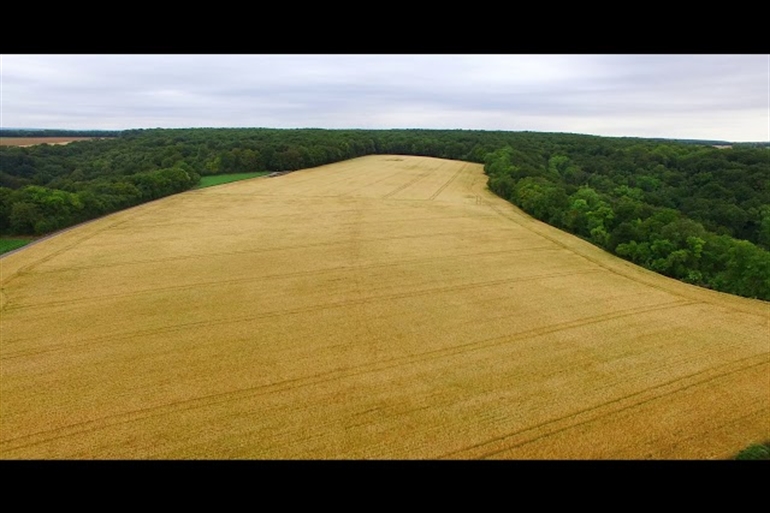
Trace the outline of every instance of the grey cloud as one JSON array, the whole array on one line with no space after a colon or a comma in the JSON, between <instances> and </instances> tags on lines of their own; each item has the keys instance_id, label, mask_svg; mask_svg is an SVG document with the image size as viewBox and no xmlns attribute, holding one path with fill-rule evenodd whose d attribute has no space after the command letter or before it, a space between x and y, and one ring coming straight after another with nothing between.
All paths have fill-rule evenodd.
<instances>
[{"instance_id":1,"label":"grey cloud","mask_svg":"<svg viewBox=\"0 0 770 513\"><path fill-rule=\"evenodd\" d=\"M537 55L533 56L483 55L332 55L131 55L2 56L3 126L35 126L71 128L104 128L209 126L344 127L392 128L401 127L515 129L597 133L601 135L638 135L662 137L686 137L689 132L705 138L736 140L767 140L770 136L768 96L770 65L767 55L718 56L614 55Z\"/></svg>"}]
</instances>

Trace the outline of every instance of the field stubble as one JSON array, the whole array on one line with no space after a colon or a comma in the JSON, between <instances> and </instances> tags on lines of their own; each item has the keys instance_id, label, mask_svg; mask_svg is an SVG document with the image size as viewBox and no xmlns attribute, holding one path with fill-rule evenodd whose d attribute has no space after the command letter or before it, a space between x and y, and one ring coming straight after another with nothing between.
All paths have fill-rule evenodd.
<instances>
[{"instance_id":1,"label":"field stubble","mask_svg":"<svg viewBox=\"0 0 770 513\"><path fill-rule=\"evenodd\" d=\"M419 157L371 156L273 178L259 178L186 193L127 210L64 233L0 260L2 315L0 330L0 458L726 458L770 433L770 304L691 287L641 269L535 220L486 190L481 165Z\"/></svg>"}]
</instances>

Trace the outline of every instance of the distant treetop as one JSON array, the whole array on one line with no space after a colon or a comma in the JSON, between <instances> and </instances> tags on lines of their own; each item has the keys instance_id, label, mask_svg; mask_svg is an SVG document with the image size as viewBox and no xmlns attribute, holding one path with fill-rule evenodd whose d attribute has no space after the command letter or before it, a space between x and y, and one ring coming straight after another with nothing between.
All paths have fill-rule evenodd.
<instances>
[{"instance_id":1,"label":"distant treetop","mask_svg":"<svg viewBox=\"0 0 770 513\"><path fill-rule=\"evenodd\" d=\"M28 128L10 129L0 129L0 137L91 137L119 137L123 131L109 130L75 130L53 129L40 129Z\"/></svg>"}]
</instances>

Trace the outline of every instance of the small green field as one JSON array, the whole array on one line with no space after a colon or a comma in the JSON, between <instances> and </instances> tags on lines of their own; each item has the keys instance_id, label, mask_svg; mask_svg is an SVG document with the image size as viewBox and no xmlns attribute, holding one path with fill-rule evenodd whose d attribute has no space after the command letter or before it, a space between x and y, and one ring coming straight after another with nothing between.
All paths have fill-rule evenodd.
<instances>
[{"instance_id":1,"label":"small green field","mask_svg":"<svg viewBox=\"0 0 770 513\"><path fill-rule=\"evenodd\" d=\"M226 174L206 176L202 177L199 184L194 189L198 189L242 180L266 175L269 173L265 171L266 172L256 172L244 173Z\"/></svg>"},{"instance_id":2,"label":"small green field","mask_svg":"<svg viewBox=\"0 0 770 513\"><path fill-rule=\"evenodd\" d=\"M19 248L27 244L34 239L28 238L0 238L0 255L5 253Z\"/></svg>"}]
</instances>

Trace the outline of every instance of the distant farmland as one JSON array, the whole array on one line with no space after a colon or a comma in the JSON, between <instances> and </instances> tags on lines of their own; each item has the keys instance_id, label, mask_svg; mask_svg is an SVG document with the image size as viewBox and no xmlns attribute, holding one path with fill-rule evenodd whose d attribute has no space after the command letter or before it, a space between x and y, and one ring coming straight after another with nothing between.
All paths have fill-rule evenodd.
<instances>
[{"instance_id":1,"label":"distant farmland","mask_svg":"<svg viewBox=\"0 0 770 513\"><path fill-rule=\"evenodd\" d=\"M61 145L76 141L82 141L96 139L100 139L93 137L0 137L0 146L17 146L21 147L32 146L40 144L44 144Z\"/></svg>"},{"instance_id":2,"label":"distant farmland","mask_svg":"<svg viewBox=\"0 0 770 513\"><path fill-rule=\"evenodd\" d=\"M177 458L380 459L727 458L770 435L770 304L693 287L640 268L534 219L488 191L481 165L423 157L370 156L272 178L259 178L191 191L120 212L45 240L1 259L0 458Z\"/></svg>"}]
</instances>

